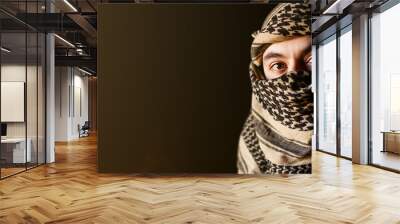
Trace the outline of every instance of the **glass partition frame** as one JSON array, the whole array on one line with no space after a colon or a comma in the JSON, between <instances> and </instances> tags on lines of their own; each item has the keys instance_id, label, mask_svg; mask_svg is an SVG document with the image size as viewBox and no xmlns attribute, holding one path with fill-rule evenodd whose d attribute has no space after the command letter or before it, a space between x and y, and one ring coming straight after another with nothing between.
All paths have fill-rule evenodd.
<instances>
[{"instance_id":1,"label":"glass partition frame","mask_svg":"<svg viewBox=\"0 0 400 224\"><path fill-rule=\"evenodd\" d=\"M4 81L3 79L6 74L11 72L6 71L6 66L10 66L12 63L16 63L21 77L24 76L24 117L23 122L3 122L11 124L19 126L19 133L15 134L15 130L10 130L4 140L8 140L11 131L14 136L21 135L20 138L25 140L23 146L24 154L23 162L18 162L19 169L6 172L6 165L15 165L16 161L13 153L11 156L5 155L4 151L7 143L0 144L0 180L46 163L46 34L20 21L16 30L8 30L0 25L0 46L5 48L11 52L1 50L0 57L0 81ZM24 12L33 13L44 13L43 6L47 2L44 0L37 0L35 1L23 1L19 2L21 9L25 8ZM12 40L13 35L19 37L22 41L15 44ZM7 62L7 56L11 59L15 57L16 62ZM11 20L15 19L10 15L4 14L4 16L8 16ZM4 41L8 34L8 44ZM11 49L7 48L6 45L13 45ZM14 151L14 148L8 149L7 151ZM0 103L0 111L3 109ZM6 127L9 129L9 124ZM31 150L28 151L28 146Z\"/></svg>"},{"instance_id":2,"label":"glass partition frame","mask_svg":"<svg viewBox=\"0 0 400 224\"><path fill-rule=\"evenodd\" d=\"M344 52L340 51L341 47L341 43L342 35L346 34L352 30L351 24L338 31L337 30L335 34L329 37L317 44L316 51L316 63L317 61L316 69L317 73L316 78L316 85L317 89L316 94L316 126L315 124L316 132L316 150L346 159L351 160L351 156L349 152L342 153L342 147L345 142L342 138L343 134L342 126L343 126L341 117L342 111L343 100L342 91L343 85L341 77L342 73L340 57ZM335 42L335 46L333 54L335 58L334 62L335 74L335 84L334 88L336 97L331 103L335 104L334 114L335 113L332 126L335 129L333 133L334 136L332 140L334 141L334 146L327 150L321 142L320 140L321 134L321 116L320 118L321 109L319 104L321 101L322 91L326 91L320 88L321 81L320 72L321 60L320 49L321 45L326 44L333 41ZM352 140L346 140L347 142Z\"/></svg>"}]
</instances>

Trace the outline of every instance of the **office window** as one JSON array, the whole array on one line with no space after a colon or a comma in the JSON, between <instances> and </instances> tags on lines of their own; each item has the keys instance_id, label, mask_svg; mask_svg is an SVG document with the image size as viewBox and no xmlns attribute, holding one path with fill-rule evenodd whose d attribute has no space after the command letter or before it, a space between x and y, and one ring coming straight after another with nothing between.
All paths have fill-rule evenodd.
<instances>
[{"instance_id":1,"label":"office window","mask_svg":"<svg viewBox=\"0 0 400 224\"><path fill-rule=\"evenodd\" d=\"M341 31L341 35L339 39L339 45L340 78L340 142L340 154L345 157L352 158L352 38L351 25Z\"/></svg>"},{"instance_id":2,"label":"office window","mask_svg":"<svg viewBox=\"0 0 400 224\"><path fill-rule=\"evenodd\" d=\"M371 86L371 109L370 113L371 123L371 138L372 142L371 155L373 164L386 167L393 169L400 170L400 105L399 101L400 91L400 76L399 57L400 47L399 43L400 29L397 22L400 21L400 4L399 4L379 14L374 14L371 20Z\"/></svg>"},{"instance_id":3,"label":"office window","mask_svg":"<svg viewBox=\"0 0 400 224\"><path fill-rule=\"evenodd\" d=\"M317 101L318 113L318 149L324 151L332 153L336 153L336 97L337 93L336 88L336 75L337 77L336 68L336 36L332 36L332 37L321 43L318 48L318 66L317 70L318 82L318 103Z\"/></svg>"}]
</instances>

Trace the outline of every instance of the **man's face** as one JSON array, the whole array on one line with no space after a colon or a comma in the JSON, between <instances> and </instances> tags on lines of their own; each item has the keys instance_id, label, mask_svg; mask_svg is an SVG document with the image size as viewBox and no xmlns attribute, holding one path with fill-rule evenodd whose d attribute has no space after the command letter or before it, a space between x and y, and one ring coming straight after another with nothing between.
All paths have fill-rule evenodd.
<instances>
[{"instance_id":1,"label":"man's face","mask_svg":"<svg viewBox=\"0 0 400 224\"><path fill-rule=\"evenodd\" d=\"M311 72L311 63L312 59L311 48L311 36L302 36L289 40L273 44L268 47L265 51L263 55L263 65L264 73L267 79L274 79L279 77L289 72L303 70Z\"/></svg>"}]
</instances>

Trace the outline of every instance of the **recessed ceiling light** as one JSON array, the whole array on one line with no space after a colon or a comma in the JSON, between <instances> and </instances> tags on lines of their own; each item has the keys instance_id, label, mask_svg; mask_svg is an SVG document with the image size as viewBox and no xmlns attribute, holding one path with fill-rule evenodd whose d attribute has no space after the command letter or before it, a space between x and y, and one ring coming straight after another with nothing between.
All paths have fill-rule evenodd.
<instances>
[{"instance_id":1,"label":"recessed ceiling light","mask_svg":"<svg viewBox=\"0 0 400 224\"><path fill-rule=\"evenodd\" d=\"M73 48L75 48L75 45L65 39L60 36L56 34L53 35L63 42Z\"/></svg>"},{"instance_id":2,"label":"recessed ceiling light","mask_svg":"<svg viewBox=\"0 0 400 224\"><path fill-rule=\"evenodd\" d=\"M8 53L9 53L11 52L12 51L4 47L1 47L1 51Z\"/></svg>"},{"instance_id":3,"label":"recessed ceiling light","mask_svg":"<svg viewBox=\"0 0 400 224\"><path fill-rule=\"evenodd\" d=\"M78 71L79 70L84 73L90 76L94 75L93 74L85 70L78 67Z\"/></svg>"},{"instance_id":4,"label":"recessed ceiling light","mask_svg":"<svg viewBox=\"0 0 400 224\"><path fill-rule=\"evenodd\" d=\"M342 14L344 9L350 5L355 1L353 0L336 0L325 10L324 11L322 14L326 15L333 14Z\"/></svg>"},{"instance_id":5,"label":"recessed ceiling light","mask_svg":"<svg viewBox=\"0 0 400 224\"><path fill-rule=\"evenodd\" d=\"M67 4L74 12L78 12L78 10L67 0L63 0L65 4Z\"/></svg>"}]
</instances>

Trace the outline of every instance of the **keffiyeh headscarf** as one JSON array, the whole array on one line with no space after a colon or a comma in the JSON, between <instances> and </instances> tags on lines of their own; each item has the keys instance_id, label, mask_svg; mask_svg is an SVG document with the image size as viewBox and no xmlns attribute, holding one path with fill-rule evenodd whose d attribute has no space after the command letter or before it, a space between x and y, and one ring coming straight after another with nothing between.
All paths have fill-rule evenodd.
<instances>
[{"instance_id":1,"label":"keffiyeh headscarf","mask_svg":"<svg viewBox=\"0 0 400 224\"><path fill-rule=\"evenodd\" d=\"M252 34L254 38L251 48L251 61L249 71L253 94L251 113L246 121L239 141L238 160L238 173L245 173L283 174L306 173L311 173L311 139L313 127L313 96L311 90L311 72L303 71L290 72L278 78L268 80L265 76L262 63L263 53L271 44L289 40L295 37L310 35L311 12L309 4L301 3L283 3L276 6L272 12L266 18L261 29Z\"/></svg>"}]
</instances>

